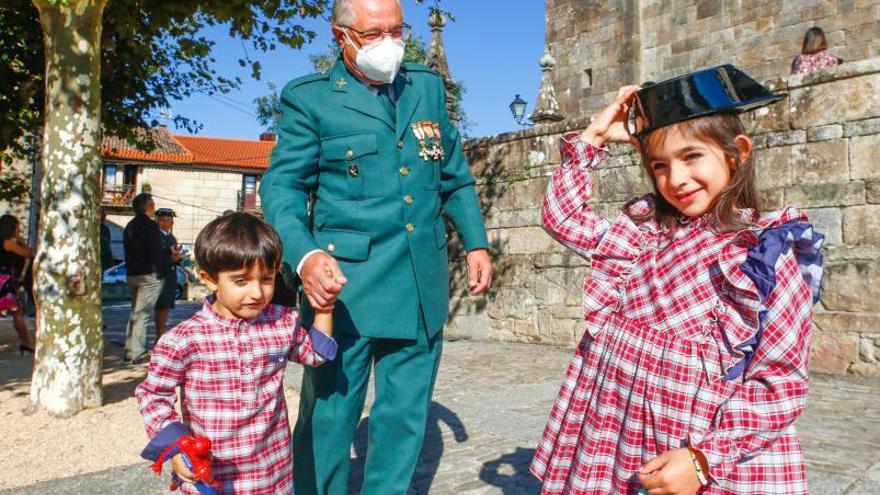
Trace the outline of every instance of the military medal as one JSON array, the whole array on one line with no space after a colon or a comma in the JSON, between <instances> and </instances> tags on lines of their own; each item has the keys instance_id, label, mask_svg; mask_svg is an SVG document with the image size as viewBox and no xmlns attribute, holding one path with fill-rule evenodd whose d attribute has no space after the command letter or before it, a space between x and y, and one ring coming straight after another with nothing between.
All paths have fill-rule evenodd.
<instances>
[{"instance_id":1,"label":"military medal","mask_svg":"<svg viewBox=\"0 0 880 495\"><path fill-rule=\"evenodd\" d=\"M445 155L442 145L441 135L439 128L439 124L428 121L424 121L415 123L411 125L412 130L419 143L419 157L426 161L437 160L441 160Z\"/></svg>"}]
</instances>

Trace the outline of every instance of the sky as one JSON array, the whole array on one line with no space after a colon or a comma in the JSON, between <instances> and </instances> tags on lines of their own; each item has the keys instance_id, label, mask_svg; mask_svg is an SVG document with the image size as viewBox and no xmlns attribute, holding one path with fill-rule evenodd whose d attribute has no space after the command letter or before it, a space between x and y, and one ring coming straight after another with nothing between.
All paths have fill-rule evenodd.
<instances>
[{"instance_id":1,"label":"sky","mask_svg":"<svg viewBox=\"0 0 880 495\"><path fill-rule=\"evenodd\" d=\"M520 128L511 115L509 105L517 93L529 103L527 114L532 111L540 83L541 71L538 62L544 50L545 1L541 0L514 2L507 0L443 0L440 6L454 13L455 21L449 23L442 34L453 79L464 83L466 90L462 106L473 124L468 133L470 137L487 136ZM329 26L325 20L319 19L304 24L318 34L314 41L300 50L285 48L264 54L229 37L225 28L219 26L205 31L206 36L215 41L216 68L225 76L238 76L243 80L240 91L218 96L195 95L185 100L173 103L170 112L196 119L205 126L198 134L204 136L249 139L256 139L264 129L256 122L253 99L270 93L266 83L272 81L280 88L291 79L313 72L308 54L324 53L331 39ZM427 22L428 6L416 4L414 0L402 0L406 22L413 26L413 34L429 43L431 35ZM260 81L252 80L249 69L240 68L238 61L246 51L251 58L261 62L263 74Z\"/></svg>"}]
</instances>

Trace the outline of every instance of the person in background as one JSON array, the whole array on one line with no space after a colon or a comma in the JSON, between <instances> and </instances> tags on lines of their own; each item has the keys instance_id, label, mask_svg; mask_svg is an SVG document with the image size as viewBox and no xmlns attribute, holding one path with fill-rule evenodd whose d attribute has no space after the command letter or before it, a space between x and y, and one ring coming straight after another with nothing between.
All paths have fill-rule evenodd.
<instances>
[{"instance_id":1,"label":"person in background","mask_svg":"<svg viewBox=\"0 0 880 495\"><path fill-rule=\"evenodd\" d=\"M102 208L101 210L100 237L100 251L102 270L107 270L116 264L111 245L112 238L110 229L106 222L107 214L106 209Z\"/></svg>"},{"instance_id":2,"label":"person in background","mask_svg":"<svg viewBox=\"0 0 880 495\"><path fill-rule=\"evenodd\" d=\"M156 212L156 221L162 234L162 255L164 259L163 265L168 267L163 279L163 286L155 307L155 324L157 341L166 332L169 311L175 307L177 287L177 266L182 258L181 249L172 233L176 213L170 208L159 208Z\"/></svg>"},{"instance_id":3,"label":"person in background","mask_svg":"<svg viewBox=\"0 0 880 495\"><path fill-rule=\"evenodd\" d=\"M124 359L135 364L145 363L150 359L146 349L147 326L152 315L163 285L162 280L168 271L166 260L162 255L162 234L158 225L152 218L156 211L155 204L150 193L141 193L132 200L132 207L136 215L125 227L123 239L127 272L127 284L131 295L132 307L126 333Z\"/></svg>"},{"instance_id":4,"label":"person in background","mask_svg":"<svg viewBox=\"0 0 880 495\"><path fill-rule=\"evenodd\" d=\"M28 331L19 295L22 279L25 269L34 255L33 249L27 246L21 238L21 225L17 218L8 214L0 217L0 272L0 312L7 312L13 317L13 326L19 338L19 354L26 352L34 353L34 344Z\"/></svg>"},{"instance_id":5,"label":"person in background","mask_svg":"<svg viewBox=\"0 0 880 495\"><path fill-rule=\"evenodd\" d=\"M807 73L837 66L844 61L827 50L827 40L824 31L818 27L811 27L806 31L803 41L801 54L794 58L792 62L791 69L791 74L798 74Z\"/></svg>"}]
</instances>

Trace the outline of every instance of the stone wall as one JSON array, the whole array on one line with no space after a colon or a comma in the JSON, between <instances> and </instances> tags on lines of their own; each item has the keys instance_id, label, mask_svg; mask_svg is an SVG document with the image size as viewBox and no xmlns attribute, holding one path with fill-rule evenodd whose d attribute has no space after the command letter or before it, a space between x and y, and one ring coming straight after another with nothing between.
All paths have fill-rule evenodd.
<instances>
[{"instance_id":1,"label":"stone wall","mask_svg":"<svg viewBox=\"0 0 880 495\"><path fill-rule=\"evenodd\" d=\"M803 208L817 227L827 235L824 293L815 313L813 369L826 372L880 374L880 205L880 108L880 57L805 76L794 76L767 81L778 91L788 93L789 97L745 120L755 141L758 183L766 210L790 204ZM574 345L582 334L581 285L589 270L587 262L555 242L539 226L540 203L549 177L559 162L558 138L565 130L582 128L587 122L579 120L471 141L464 145L477 179L497 268L494 291L487 297L465 297L465 274L459 250L453 263L452 318L447 330L447 337ZM594 209L607 216L616 216L625 201L650 189L636 157L626 147L613 149L612 157L595 173Z\"/></svg>"},{"instance_id":2,"label":"stone wall","mask_svg":"<svg viewBox=\"0 0 880 495\"><path fill-rule=\"evenodd\" d=\"M733 62L761 80L789 74L792 59L799 53L804 33L811 26L821 26L826 33L831 50L846 61L860 60L880 55L880 0L610 0L547 0L547 42L558 63L553 77L562 113L569 116L593 112L621 85L648 80L657 81L697 69Z\"/></svg>"},{"instance_id":3,"label":"stone wall","mask_svg":"<svg viewBox=\"0 0 880 495\"><path fill-rule=\"evenodd\" d=\"M166 207L173 208L178 216L175 220L174 234L181 244L193 244L198 234L207 223L221 215L226 210L237 210L238 194L242 187L242 173L237 171L201 170L190 167L172 167L168 166L156 167L144 166L139 182L150 184L157 208Z\"/></svg>"}]
</instances>

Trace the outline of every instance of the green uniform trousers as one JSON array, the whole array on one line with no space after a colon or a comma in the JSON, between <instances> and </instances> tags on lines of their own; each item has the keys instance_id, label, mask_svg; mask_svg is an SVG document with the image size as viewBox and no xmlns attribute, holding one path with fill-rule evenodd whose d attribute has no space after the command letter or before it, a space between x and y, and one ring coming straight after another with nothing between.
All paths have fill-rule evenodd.
<instances>
[{"instance_id":1,"label":"green uniform trousers","mask_svg":"<svg viewBox=\"0 0 880 495\"><path fill-rule=\"evenodd\" d=\"M364 405L371 368L375 368L375 400L370 411L367 452L362 495L406 495L422 446L428 411L442 351L442 330L430 337L425 329L424 318L420 318L417 340L357 337L345 335L335 336L340 349L336 359L317 368L306 368L304 372L299 413L294 432L293 457L295 495L344 495L348 493L351 445Z\"/></svg>"}]
</instances>

